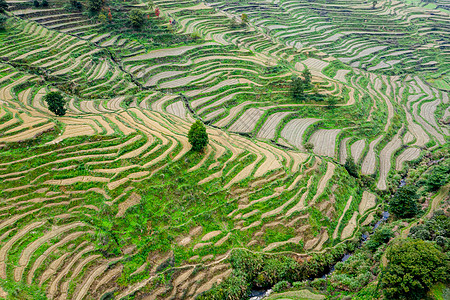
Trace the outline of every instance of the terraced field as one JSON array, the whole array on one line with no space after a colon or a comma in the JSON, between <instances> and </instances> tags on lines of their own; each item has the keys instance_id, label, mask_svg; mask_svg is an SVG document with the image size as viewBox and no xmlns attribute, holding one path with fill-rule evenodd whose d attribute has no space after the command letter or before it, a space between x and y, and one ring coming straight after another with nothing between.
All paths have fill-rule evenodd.
<instances>
[{"instance_id":1,"label":"terraced field","mask_svg":"<svg viewBox=\"0 0 450 300\"><path fill-rule=\"evenodd\" d=\"M127 8L141 9L159 24L155 32L189 40L167 47L154 47L145 39L115 33L96 20L57 4L47 9L36 9L19 2L10 2L8 28L0 33L0 297L9 290L5 282L40 288L50 299L100 299L115 294L115 299L138 298L191 299L231 274L227 259L235 248L266 253L285 253L300 259L352 238L360 224L372 217L377 204L376 190L389 190L393 173L404 168L406 162L418 159L424 150L447 143L450 133L445 123L449 105L447 90L431 82L429 70L437 74L448 70L448 12L445 7L412 6L399 1L382 1L374 8L359 1L334 1L330 4L302 1L234 1L154 0L161 11L160 19L145 5L127 3ZM186 134L195 118L205 122L211 142L203 155L192 153ZM311 71L314 89L307 92L310 100L296 103L289 95L290 76L300 76L305 67ZM55 118L42 99L49 91L61 91L68 102L68 114ZM373 176L374 185L363 187L340 166L352 157L363 175ZM246 13L250 22L243 26L232 23ZM339 101L334 107L326 101L332 97Z\"/></svg>"}]
</instances>

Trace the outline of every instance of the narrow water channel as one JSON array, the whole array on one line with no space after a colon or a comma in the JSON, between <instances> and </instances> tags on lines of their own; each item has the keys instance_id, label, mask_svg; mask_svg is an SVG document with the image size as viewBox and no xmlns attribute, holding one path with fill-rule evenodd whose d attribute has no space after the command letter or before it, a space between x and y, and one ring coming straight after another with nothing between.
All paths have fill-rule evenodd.
<instances>
[{"instance_id":1,"label":"narrow water channel","mask_svg":"<svg viewBox=\"0 0 450 300\"><path fill-rule=\"evenodd\" d=\"M360 241L360 245L356 248L360 248L369 237L374 234L378 227L388 219L390 215L389 212L385 211L382 214L381 218L373 227L373 229L371 233L367 235L363 234ZM249 300L259 300L263 299L267 297L272 293L272 289L265 289L261 290L252 290L250 295L249 296ZM335 269L335 265L332 265L329 270L330 271L319 278L325 278L332 274L333 273ZM344 262L354 254L352 253L346 253L339 262ZM312 278L309 280L313 280L316 278Z\"/></svg>"}]
</instances>

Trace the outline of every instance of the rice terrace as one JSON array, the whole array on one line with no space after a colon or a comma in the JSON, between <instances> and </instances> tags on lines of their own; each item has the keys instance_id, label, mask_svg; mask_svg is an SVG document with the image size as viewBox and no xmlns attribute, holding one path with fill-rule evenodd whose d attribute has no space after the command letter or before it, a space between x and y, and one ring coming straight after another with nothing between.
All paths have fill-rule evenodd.
<instances>
[{"instance_id":1,"label":"rice terrace","mask_svg":"<svg viewBox=\"0 0 450 300\"><path fill-rule=\"evenodd\" d=\"M450 299L450 0L17 0L0 0L0 299L98 299L297 300L334 299Z\"/></svg>"}]
</instances>

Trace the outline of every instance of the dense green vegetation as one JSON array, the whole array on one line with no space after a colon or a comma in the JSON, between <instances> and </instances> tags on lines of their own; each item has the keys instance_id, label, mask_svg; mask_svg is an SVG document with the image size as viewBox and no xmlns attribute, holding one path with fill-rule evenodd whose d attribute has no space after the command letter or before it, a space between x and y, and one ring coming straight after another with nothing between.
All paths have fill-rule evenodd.
<instances>
[{"instance_id":1,"label":"dense green vegetation","mask_svg":"<svg viewBox=\"0 0 450 300\"><path fill-rule=\"evenodd\" d=\"M193 123L188 133L188 139L190 143L192 146L193 151L200 152L204 151L204 150L208 144L208 137L205 126L202 122L197 120L195 123Z\"/></svg>"},{"instance_id":2,"label":"dense green vegetation","mask_svg":"<svg viewBox=\"0 0 450 300\"><path fill-rule=\"evenodd\" d=\"M432 286L438 282L442 282L446 283L450 282L450 260L440 249L429 243L422 240L410 240L401 240L391 245L388 249L386 255L388 262L386 267L383 271L381 277L381 288L384 294L387 299L421 299Z\"/></svg>"},{"instance_id":3,"label":"dense green vegetation","mask_svg":"<svg viewBox=\"0 0 450 300\"><path fill-rule=\"evenodd\" d=\"M66 114L66 102L64 99L63 95L59 92L51 92L47 94L46 94L44 98L44 100L47 104L50 111L54 113L58 116L62 116Z\"/></svg>"}]
</instances>

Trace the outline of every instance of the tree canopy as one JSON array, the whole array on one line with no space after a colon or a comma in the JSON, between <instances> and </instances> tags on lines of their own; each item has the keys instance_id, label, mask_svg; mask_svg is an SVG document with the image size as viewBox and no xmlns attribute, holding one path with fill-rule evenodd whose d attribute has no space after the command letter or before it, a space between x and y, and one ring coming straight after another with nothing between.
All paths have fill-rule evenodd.
<instances>
[{"instance_id":1,"label":"tree canopy","mask_svg":"<svg viewBox=\"0 0 450 300\"><path fill-rule=\"evenodd\" d=\"M390 212L394 214L397 218L409 218L413 217L419 213L419 208L417 204L417 201L419 197L417 193L417 187L410 185L405 185L397 190L393 198L389 203Z\"/></svg>"},{"instance_id":2,"label":"tree canopy","mask_svg":"<svg viewBox=\"0 0 450 300\"><path fill-rule=\"evenodd\" d=\"M44 100L47 104L50 111L54 113L58 116L62 116L66 114L66 110L65 105L66 103L61 93L57 92L51 92L44 96Z\"/></svg>"},{"instance_id":3,"label":"tree canopy","mask_svg":"<svg viewBox=\"0 0 450 300\"><path fill-rule=\"evenodd\" d=\"M6 13L4 12L8 9L8 5L6 1L4 0L0 0L0 13Z\"/></svg>"},{"instance_id":4,"label":"tree canopy","mask_svg":"<svg viewBox=\"0 0 450 300\"><path fill-rule=\"evenodd\" d=\"M192 146L192 150L196 151L197 152L202 152L208 144L209 141L205 126L204 125L201 121L197 120L191 127L188 133L188 138L189 142Z\"/></svg>"},{"instance_id":5,"label":"tree canopy","mask_svg":"<svg viewBox=\"0 0 450 300\"><path fill-rule=\"evenodd\" d=\"M129 21L132 27L136 29L139 29L144 25L145 21L145 16L143 12L141 10L137 9L134 9L130 11L129 16Z\"/></svg>"},{"instance_id":6,"label":"tree canopy","mask_svg":"<svg viewBox=\"0 0 450 300\"><path fill-rule=\"evenodd\" d=\"M388 262L386 269L382 271L382 276L380 284L386 299L421 299L426 292L436 283L440 282L447 283L450 277L450 263L448 257L437 249L433 243L418 240L406 239L392 244L387 250L386 255Z\"/></svg>"}]
</instances>

